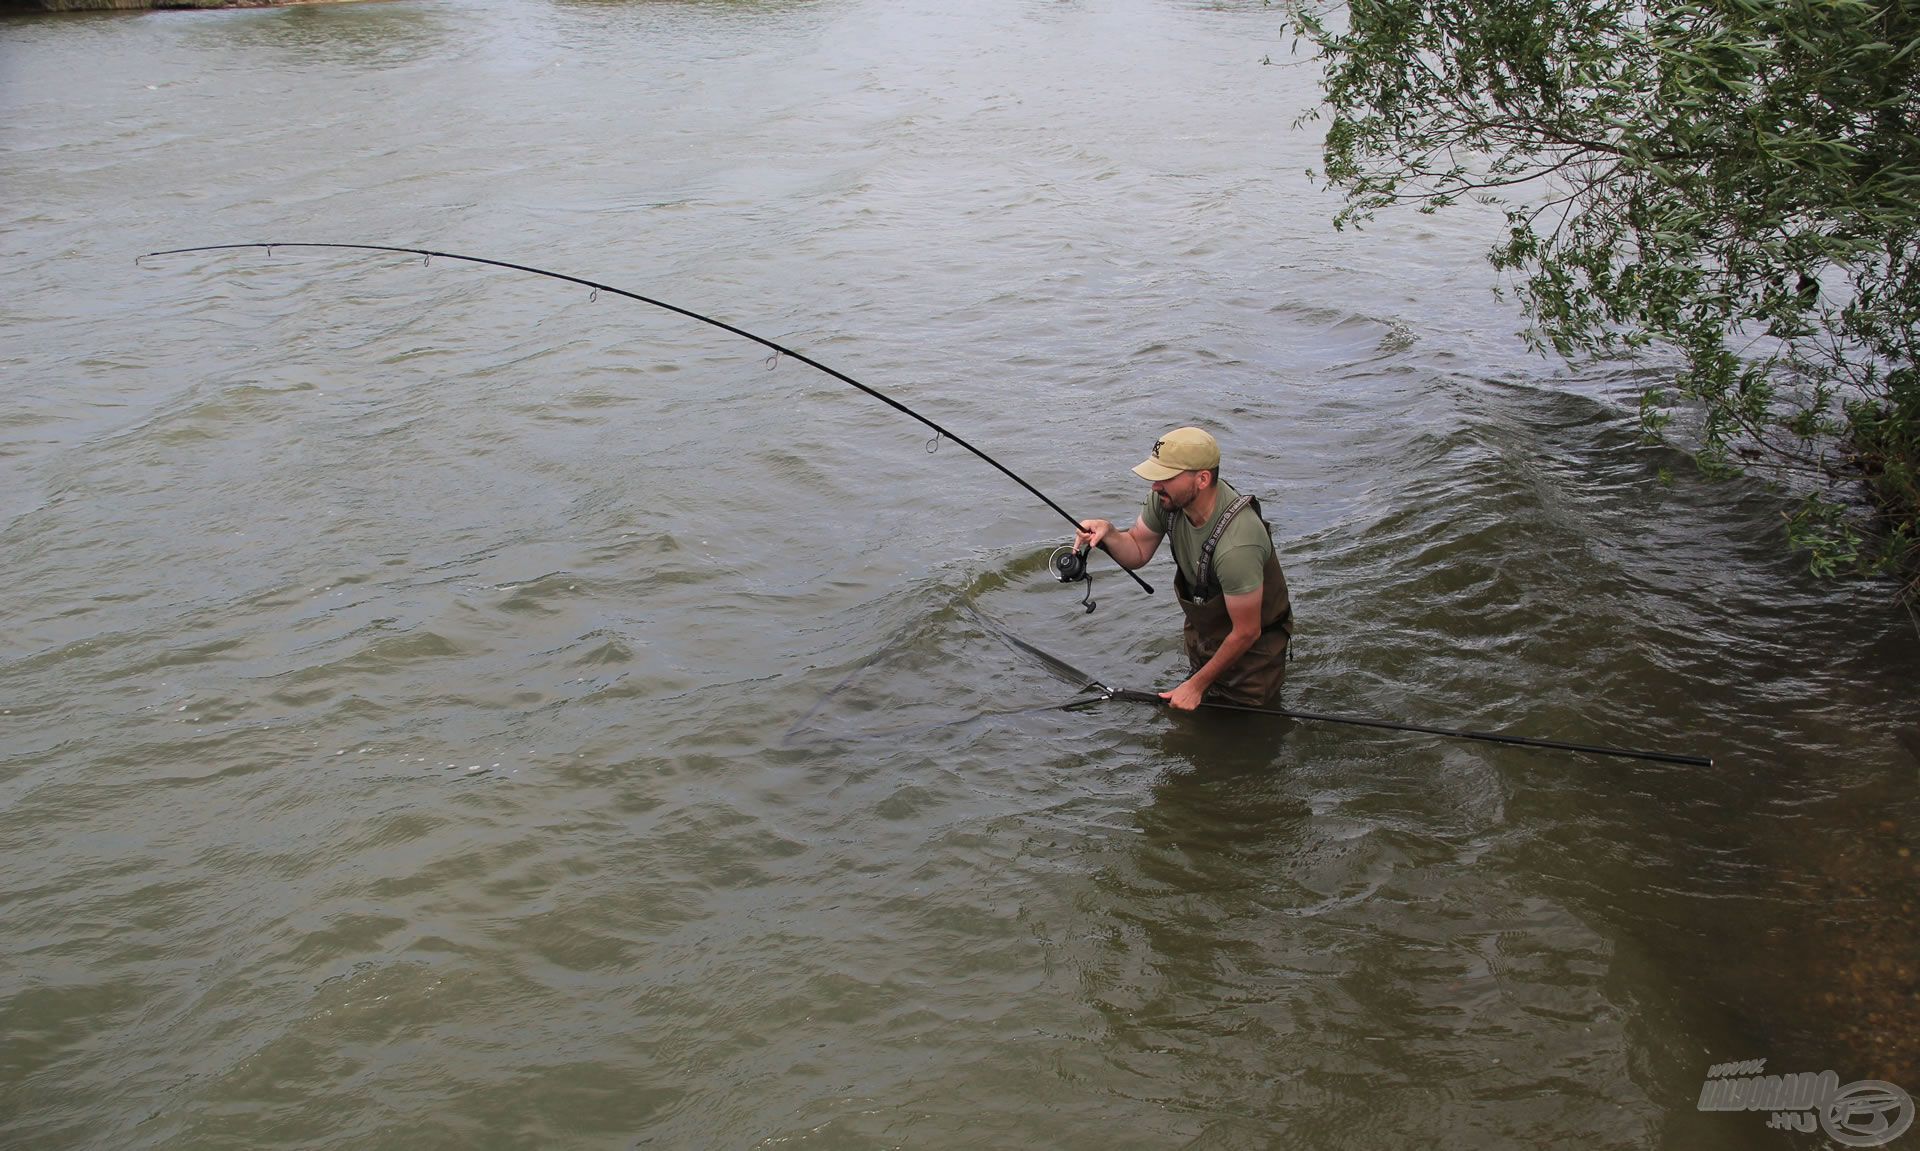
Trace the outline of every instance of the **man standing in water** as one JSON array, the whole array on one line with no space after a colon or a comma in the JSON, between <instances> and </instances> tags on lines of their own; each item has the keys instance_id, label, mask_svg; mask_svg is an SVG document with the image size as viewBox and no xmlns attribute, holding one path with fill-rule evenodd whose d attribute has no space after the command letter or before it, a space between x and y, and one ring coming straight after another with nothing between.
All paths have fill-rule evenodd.
<instances>
[{"instance_id":1,"label":"man standing in water","mask_svg":"<svg viewBox=\"0 0 1920 1151\"><path fill-rule=\"evenodd\" d=\"M1108 520L1085 519L1075 537L1075 548L1103 545L1120 566L1133 571L1148 562L1171 527L1177 597L1185 618L1184 636L1191 672L1173 691L1160 693L1175 709L1192 710L1203 701L1269 708L1278 704L1292 628L1292 615L1287 585L1276 558L1270 530L1254 497L1241 495L1219 476L1220 452L1213 436L1198 427L1181 427L1155 441L1150 456L1132 471L1153 484L1137 522L1121 533Z\"/></svg>"}]
</instances>

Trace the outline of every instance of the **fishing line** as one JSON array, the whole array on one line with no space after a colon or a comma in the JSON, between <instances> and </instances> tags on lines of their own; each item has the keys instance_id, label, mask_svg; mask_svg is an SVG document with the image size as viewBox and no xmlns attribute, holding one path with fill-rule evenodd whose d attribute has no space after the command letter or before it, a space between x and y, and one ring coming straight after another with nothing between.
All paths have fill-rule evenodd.
<instances>
[{"instance_id":1,"label":"fishing line","mask_svg":"<svg viewBox=\"0 0 1920 1151\"><path fill-rule=\"evenodd\" d=\"M837 697L851 686L855 679L871 667L897 650L904 649L921 625L919 620L911 620L901 626L889 640L860 661L830 688L804 713L789 725L781 740L781 746L792 746L799 733L811 726L816 717Z\"/></svg>"},{"instance_id":2,"label":"fishing line","mask_svg":"<svg viewBox=\"0 0 1920 1151\"><path fill-rule=\"evenodd\" d=\"M859 678L882 661L908 648L910 642L924 634L924 624L916 619L902 626L890 639L848 671L782 733L782 747L806 746L824 742L810 736L819 716ZM1018 654L1030 658L1054 676L1074 685L1079 694L1104 690L1092 676L1020 637L986 614L962 594L954 607L983 631ZM825 742L853 740L866 741L920 734L998 717L1024 715L1065 709L1071 704L1089 702L1079 699L973 713L958 719L829 737Z\"/></svg>"},{"instance_id":3,"label":"fishing line","mask_svg":"<svg viewBox=\"0 0 1920 1151\"><path fill-rule=\"evenodd\" d=\"M825 737L806 737L798 730L790 730L782 739L781 746L787 748L805 748L852 742L864 743L879 740L896 741L905 737L916 736L987 720L1070 710L1100 700L1096 697L1033 705L1017 708L977 712L956 719L927 724L896 727L866 732Z\"/></svg>"},{"instance_id":4,"label":"fishing line","mask_svg":"<svg viewBox=\"0 0 1920 1151\"><path fill-rule=\"evenodd\" d=\"M1104 689L1095 677L1020 637L987 615L970 601L963 601L962 608L974 621L1017 652L1035 659L1061 679L1079 685L1080 691Z\"/></svg>"},{"instance_id":5,"label":"fishing line","mask_svg":"<svg viewBox=\"0 0 1920 1151\"><path fill-rule=\"evenodd\" d=\"M424 262L436 257L517 271L587 287L597 294L603 291L684 316L760 344L773 352L770 368L780 355L787 355L865 393L932 429L935 434L926 447L929 452L936 451L942 438L953 441L1015 482L1079 529L1080 521L1018 474L960 436L900 402L859 381L804 354L742 328L674 304L598 282L558 272L500 260L418 248L355 243L303 242L255 242L188 247L147 253L135 260L173 255L265 248L270 257L274 248L316 248L420 255ZM1155 591L1137 572L1122 568L1147 594ZM1083 603L1092 611L1090 595Z\"/></svg>"}]
</instances>

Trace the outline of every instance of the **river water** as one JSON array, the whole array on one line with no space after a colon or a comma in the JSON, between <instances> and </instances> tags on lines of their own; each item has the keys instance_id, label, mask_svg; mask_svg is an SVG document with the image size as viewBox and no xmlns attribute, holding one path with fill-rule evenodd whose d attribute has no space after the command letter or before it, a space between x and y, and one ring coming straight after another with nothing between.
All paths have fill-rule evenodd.
<instances>
[{"instance_id":1,"label":"river water","mask_svg":"<svg viewBox=\"0 0 1920 1151\"><path fill-rule=\"evenodd\" d=\"M1749 1115L1695 1110L1710 1064L1743 1059L1920 1089L1914 909L1919 644L1885 589L1820 584L1780 551L1778 501L1757 484L1712 485L1637 436L1634 397L1658 363L1570 366L1529 353L1483 259L1499 218L1476 208L1335 233L1314 166L1313 76L1266 5L1182 0L471 1L0 21L0 864L0 1143L17 1148L1814 1147ZM1311 710L1713 756L1709 769L1221 713L1180 719L1133 705L988 715L1073 698L1078 685L1002 631L1118 687L1171 685L1182 665L1164 552L1149 596L1096 560L1091 616L1045 570L1066 522L965 450L826 375L720 331L604 293L455 261L290 249L142 259L153 249L255 241L343 241L428 247L549 268L670 300L800 349L945 423L1077 514L1131 519L1145 487L1127 471L1164 428L1196 421L1217 430L1229 478L1268 507L1300 617L1287 703Z\"/></svg>"}]
</instances>

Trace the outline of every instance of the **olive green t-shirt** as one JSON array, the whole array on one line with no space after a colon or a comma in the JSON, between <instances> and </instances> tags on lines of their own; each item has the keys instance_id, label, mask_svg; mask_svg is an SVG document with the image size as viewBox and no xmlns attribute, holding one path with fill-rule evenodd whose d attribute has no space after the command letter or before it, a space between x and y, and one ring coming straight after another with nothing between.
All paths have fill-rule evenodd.
<instances>
[{"instance_id":1,"label":"olive green t-shirt","mask_svg":"<svg viewBox=\"0 0 1920 1151\"><path fill-rule=\"evenodd\" d=\"M1273 550L1271 537L1250 505L1235 517L1214 551L1212 566L1223 595L1241 595L1261 590L1266 562ZM1181 572L1196 595L1205 596L1206 590L1196 586L1200 555L1219 518L1239 499L1239 493L1224 480L1218 482L1214 512L1203 525L1194 526L1182 512L1172 513L1172 544ZM1166 536L1169 516L1160 506L1157 495L1149 491L1140 518L1149 530Z\"/></svg>"}]
</instances>

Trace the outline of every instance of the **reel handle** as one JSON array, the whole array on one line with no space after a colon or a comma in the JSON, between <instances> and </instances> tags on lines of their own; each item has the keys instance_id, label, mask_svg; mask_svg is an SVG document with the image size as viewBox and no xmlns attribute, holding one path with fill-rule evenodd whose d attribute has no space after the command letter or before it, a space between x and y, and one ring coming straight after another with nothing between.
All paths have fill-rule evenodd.
<instances>
[{"instance_id":1,"label":"reel handle","mask_svg":"<svg viewBox=\"0 0 1920 1151\"><path fill-rule=\"evenodd\" d=\"M1087 549L1062 546L1054 551L1049 559L1049 567L1058 582L1067 583L1086 581L1087 590L1082 602L1085 612L1090 613L1095 610L1096 605L1091 592L1091 577L1086 568Z\"/></svg>"}]
</instances>

